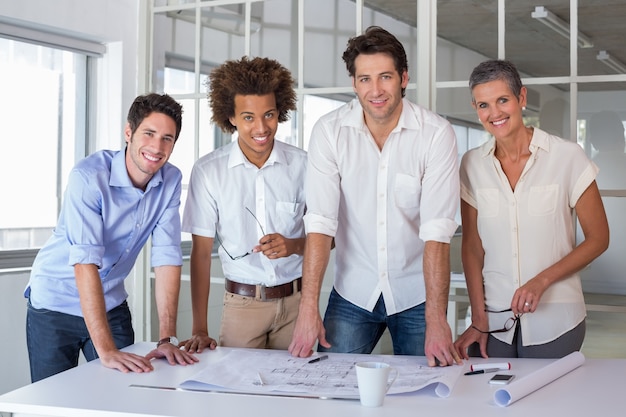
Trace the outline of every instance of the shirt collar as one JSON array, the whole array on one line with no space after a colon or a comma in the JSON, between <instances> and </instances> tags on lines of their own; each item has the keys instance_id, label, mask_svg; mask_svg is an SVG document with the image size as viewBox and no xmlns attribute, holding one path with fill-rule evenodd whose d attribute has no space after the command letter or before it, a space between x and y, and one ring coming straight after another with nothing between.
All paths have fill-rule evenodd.
<instances>
[{"instance_id":1,"label":"shirt collar","mask_svg":"<svg viewBox=\"0 0 626 417\"><path fill-rule=\"evenodd\" d=\"M549 153L550 150L549 135L544 131L535 127L533 130L533 135L529 147L530 153L535 153L538 149L542 149ZM495 139L492 135L487 142L481 146L482 157L486 157L494 154L496 144Z\"/></svg>"},{"instance_id":2,"label":"shirt collar","mask_svg":"<svg viewBox=\"0 0 626 417\"><path fill-rule=\"evenodd\" d=\"M530 145L530 149L531 153L535 153L536 150L541 149L547 152L550 152L550 147L549 134L542 130L535 127L533 130L533 134Z\"/></svg>"},{"instance_id":3,"label":"shirt collar","mask_svg":"<svg viewBox=\"0 0 626 417\"><path fill-rule=\"evenodd\" d=\"M232 168L238 165L243 165L246 167L255 167L246 157L239 146L238 142L233 142L232 147L229 154L228 168ZM273 147L268 159L263 166L267 166L272 165L275 163L286 163L286 158L282 148L278 140L274 139Z\"/></svg>"},{"instance_id":4,"label":"shirt collar","mask_svg":"<svg viewBox=\"0 0 626 417\"><path fill-rule=\"evenodd\" d=\"M341 122L341 126L353 127L359 129L364 130L368 129L365 123L364 115L364 111L357 97L349 103L350 108L346 115ZM416 130L420 130L421 124L417 116L416 112L410 111L411 103L403 97L402 102L402 111L397 124L392 131L393 132L399 131L403 129Z\"/></svg>"},{"instance_id":5,"label":"shirt collar","mask_svg":"<svg viewBox=\"0 0 626 417\"><path fill-rule=\"evenodd\" d=\"M123 187L134 187L128 173L126 166L126 149L117 152L113 157L111 163L110 186ZM146 186L146 190L147 190L158 185L163 181L162 172L163 167L155 173Z\"/></svg>"}]
</instances>

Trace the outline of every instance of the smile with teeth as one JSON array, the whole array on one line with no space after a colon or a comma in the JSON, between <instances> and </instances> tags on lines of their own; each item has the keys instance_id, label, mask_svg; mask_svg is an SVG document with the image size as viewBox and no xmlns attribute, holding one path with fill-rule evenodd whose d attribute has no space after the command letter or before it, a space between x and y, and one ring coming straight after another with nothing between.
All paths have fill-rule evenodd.
<instances>
[{"instance_id":1,"label":"smile with teeth","mask_svg":"<svg viewBox=\"0 0 626 417\"><path fill-rule=\"evenodd\" d=\"M490 122L495 126L499 126L503 124L507 121L507 119L503 119L501 120Z\"/></svg>"},{"instance_id":2,"label":"smile with teeth","mask_svg":"<svg viewBox=\"0 0 626 417\"><path fill-rule=\"evenodd\" d=\"M267 134L266 136L254 136L252 137L254 141L259 142L263 142L267 140L268 138Z\"/></svg>"},{"instance_id":3,"label":"smile with teeth","mask_svg":"<svg viewBox=\"0 0 626 417\"><path fill-rule=\"evenodd\" d=\"M152 154L147 153L143 153L144 158L145 158L150 161L154 162L158 162L161 158Z\"/></svg>"}]
</instances>

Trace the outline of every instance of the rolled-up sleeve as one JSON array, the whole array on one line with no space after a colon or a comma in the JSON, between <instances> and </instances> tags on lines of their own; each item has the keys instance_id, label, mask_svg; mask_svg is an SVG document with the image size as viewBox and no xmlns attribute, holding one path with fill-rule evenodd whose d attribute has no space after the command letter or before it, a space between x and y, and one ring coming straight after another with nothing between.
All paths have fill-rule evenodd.
<instances>
[{"instance_id":1,"label":"rolled-up sleeve","mask_svg":"<svg viewBox=\"0 0 626 417\"><path fill-rule=\"evenodd\" d=\"M307 209L307 213L304 217L305 229L306 233L320 233L335 237L338 225L338 214L340 195L340 178L336 158L336 154L330 140L331 135L319 120L312 130L312 138L308 154L308 164L305 185Z\"/></svg>"},{"instance_id":2,"label":"rolled-up sleeve","mask_svg":"<svg viewBox=\"0 0 626 417\"><path fill-rule=\"evenodd\" d=\"M422 185L421 210L421 222L419 236L423 241L436 241L449 243L458 225L454 220L459 203L460 187L456 137L451 126L445 125L440 131L433 142L431 151L428 158Z\"/></svg>"},{"instance_id":3,"label":"rolled-up sleeve","mask_svg":"<svg viewBox=\"0 0 626 417\"><path fill-rule=\"evenodd\" d=\"M182 265L181 235L181 226L179 210L180 210L180 204L181 186L179 181L173 193L169 203L155 227L152 234L151 267L164 266L178 266Z\"/></svg>"},{"instance_id":4,"label":"rolled-up sleeve","mask_svg":"<svg viewBox=\"0 0 626 417\"><path fill-rule=\"evenodd\" d=\"M88 177L82 172L74 169L70 174L64 198L64 210L62 214L65 219L64 226L65 236L69 244L68 265L73 266L77 264L94 264L99 268L103 268L103 258L105 253L104 240L104 227L101 213L102 209L102 198L99 193L101 188L107 184L100 184L96 187L89 183ZM103 181L103 177L95 176L91 181Z\"/></svg>"}]
</instances>

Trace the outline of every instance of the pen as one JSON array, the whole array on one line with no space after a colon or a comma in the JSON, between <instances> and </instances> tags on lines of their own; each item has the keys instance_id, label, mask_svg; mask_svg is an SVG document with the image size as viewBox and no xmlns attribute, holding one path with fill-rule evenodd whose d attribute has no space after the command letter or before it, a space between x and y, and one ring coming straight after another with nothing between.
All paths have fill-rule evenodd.
<instances>
[{"instance_id":1,"label":"pen","mask_svg":"<svg viewBox=\"0 0 626 417\"><path fill-rule=\"evenodd\" d=\"M318 362L323 360L328 359L328 355L323 355L316 358L312 359L308 361L309 364Z\"/></svg>"},{"instance_id":2,"label":"pen","mask_svg":"<svg viewBox=\"0 0 626 417\"><path fill-rule=\"evenodd\" d=\"M266 384L260 372L257 373L260 383L261 386L266 385Z\"/></svg>"},{"instance_id":3,"label":"pen","mask_svg":"<svg viewBox=\"0 0 626 417\"><path fill-rule=\"evenodd\" d=\"M473 375L486 373L495 372L501 369L499 368L490 368L486 369L483 369L467 372L463 375Z\"/></svg>"}]
</instances>

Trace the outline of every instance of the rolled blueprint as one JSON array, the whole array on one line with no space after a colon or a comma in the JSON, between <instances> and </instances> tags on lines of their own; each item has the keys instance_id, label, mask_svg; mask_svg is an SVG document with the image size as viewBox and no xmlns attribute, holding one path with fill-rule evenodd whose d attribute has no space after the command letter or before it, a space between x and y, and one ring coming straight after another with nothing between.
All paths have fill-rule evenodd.
<instances>
[{"instance_id":1,"label":"rolled blueprint","mask_svg":"<svg viewBox=\"0 0 626 417\"><path fill-rule=\"evenodd\" d=\"M585 360L584 355L579 352L574 352L517 381L512 383L505 388L499 389L494 393L494 400L497 405L505 407L541 388L582 365Z\"/></svg>"},{"instance_id":2,"label":"rolled blueprint","mask_svg":"<svg viewBox=\"0 0 626 417\"><path fill-rule=\"evenodd\" d=\"M510 362L503 362L501 363L490 363L474 364L470 365L470 371L484 370L486 369L511 370L511 366Z\"/></svg>"}]
</instances>

